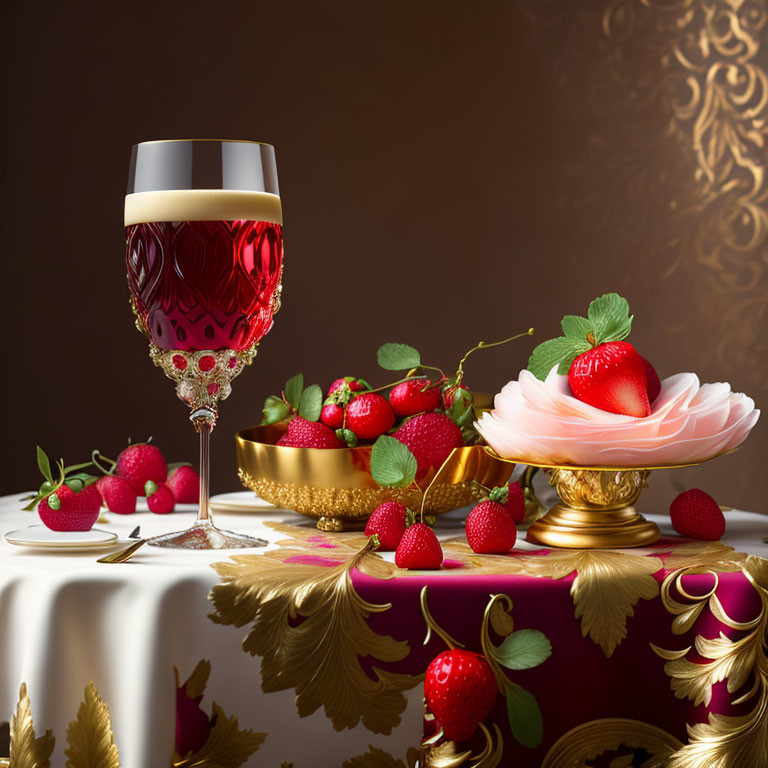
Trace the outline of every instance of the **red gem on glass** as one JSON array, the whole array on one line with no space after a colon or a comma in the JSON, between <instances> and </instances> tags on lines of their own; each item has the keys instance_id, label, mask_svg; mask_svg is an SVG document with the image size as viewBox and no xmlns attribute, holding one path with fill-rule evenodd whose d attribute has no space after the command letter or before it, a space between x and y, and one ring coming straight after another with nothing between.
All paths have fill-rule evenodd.
<instances>
[{"instance_id":1,"label":"red gem on glass","mask_svg":"<svg viewBox=\"0 0 768 768\"><path fill-rule=\"evenodd\" d=\"M175 354L172 359L173 365L179 370L184 370L188 364L186 359L183 355Z\"/></svg>"},{"instance_id":2,"label":"red gem on glass","mask_svg":"<svg viewBox=\"0 0 768 768\"><path fill-rule=\"evenodd\" d=\"M231 357L228 364L230 369L236 367L238 361L237 357L232 356L234 357Z\"/></svg>"},{"instance_id":3,"label":"red gem on glass","mask_svg":"<svg viewBox=\"0 0 768 768\"><path fill-rule=\"evenodd\" d=\"M199 370L206 372L212 370L215 366L216 362L214 357L209 355L201 357L198 363Z\"/></svg>"},{"instance_id":4,"label":"red gem on glass","mask_svg":"<svg viewBox=\"0 0 768 768\"><path fill-rule=\"evenodd\" d=\"M210 383L207 387L207 391L209 395L213 396L217 394L220 388L218 383L212 382L214 383Z\"/></svg>"}]
</instances>

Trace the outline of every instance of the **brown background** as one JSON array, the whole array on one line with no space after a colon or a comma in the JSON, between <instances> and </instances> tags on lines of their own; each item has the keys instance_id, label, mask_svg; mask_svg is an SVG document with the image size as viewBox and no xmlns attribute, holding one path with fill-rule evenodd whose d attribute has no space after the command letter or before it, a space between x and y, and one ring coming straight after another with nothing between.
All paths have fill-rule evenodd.
<instances>
[{"instance_id":1,"label":"brown background","mask_svg":"<svg viewBox=\"0 0 768 768\"><path fill-rule=\"evenodd\" d=\"M214 436L214 491L235 490L233 432L259 420L262 399L296 371L325 386L337 375L358 374L382 384L389 379L375 365L375 349L386 340L417 345L426 361L451 369L468 346L537 326L536 338L472 356L467 380L476 390L495 390L518 373L535 343L556 334L563 313L583 313L590 298L611 289L626 295L636 316L632 340L664 375L695 369L703 380L727 380L765 403L768 264L765 234L766 186L754 179L765 160L765 104L760 86L740 105L729 93L766 68L765 2L745 3L735 19L751 42L735 53L700 44L710 34L699 2L686 17L637 2L393 2L241 2L23 3L5 4L2 137L4 466L2 492L35 487L34 443L74 463L96 447L113 456L126 441L151 435L171 459L196 458L195 437L169 382L148 360L145 340L133 329L123 268L122 206L130 145L144 139L196 137L256 138L276 145L286 228L284 306L253 367L237 380ZM675 484L705 487L727 505L764 508L766 427L763 422L740 452L704 468L657 474L647 504L668 505ZM706 106L706 76L713 71L714 95L722 97Z\"/></svg>"}]
</instances>

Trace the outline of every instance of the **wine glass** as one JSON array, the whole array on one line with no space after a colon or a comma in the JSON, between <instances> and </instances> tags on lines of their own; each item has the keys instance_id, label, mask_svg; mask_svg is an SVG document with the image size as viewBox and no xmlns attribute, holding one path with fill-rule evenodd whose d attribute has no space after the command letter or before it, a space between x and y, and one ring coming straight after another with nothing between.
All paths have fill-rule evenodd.
<instances>
[{"instance_id":1,"label":"wine glass","mask_svg":"<svg viewBox=\"0 0 768 768\"><path fill-rule=\"evenodd\" d=\"M175 382L177 395L190 409L190 418L200 438L200 495L197 521L188 529L151 538L147 543L165 547L200 549L242 548L266 545L264 540L215 528L209 512L209 436L216 422L219 403L230 394L232 381L254 358L260 341L272 327L273 317L280 307L283 254L282 214L273 146L257 142L229 140L174 140L144 142L133 146L125 208L127 277L137 326L149 339L151 360Z\"/></svg>"}]
</instances>

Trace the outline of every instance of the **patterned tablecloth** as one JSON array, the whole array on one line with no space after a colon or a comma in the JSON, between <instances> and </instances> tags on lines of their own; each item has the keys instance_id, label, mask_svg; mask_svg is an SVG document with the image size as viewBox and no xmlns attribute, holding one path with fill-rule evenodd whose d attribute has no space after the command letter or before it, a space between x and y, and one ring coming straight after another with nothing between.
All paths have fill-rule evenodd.
<instances>
[{"instance_id":1,"label":"patterned tablecloth","mask_svg":"<svg viewBox=\"0 0 768 768\"><path fill-rule=\"evenodd\" d=\"M727 511L727 533L722 542L691 542L674 536L666 517L649 515L662 526L663 540L645 550L545 550L521 541L510 556L475 556L462 538L462 512L442 516L437 525L447 559L441 572L403 572L394 567L392 553L374 554L361 533L324 534L293 513L266 507L258 513L221 513L220 524L268 538L270 548L249 553L140 550L129 564L96 565L97 553L52 553L0 545L0 721L10 721L14 766L124 766L346 766L353 768L424 765L445 766L704 766L739 767L768 765L768 559L768 518L747 512ZM522 746L510 726L503 696L469 743L420 746L436 724L424 716L422 679L428 662L447 647L436 631L424 645L428 619L470 650L487 652L513 630L538 629L550 639L553 654L536 668L502 673L535 698L542 716L543 736L538 747ZM138 524L145 535L180 526L185 516L161 517L139 512L129 517L111 516L99 526L125 537ZM18 495L0 499L0 527L3 532L37 522L35 514L22 512Z\"/></svg>"}]
</instances>

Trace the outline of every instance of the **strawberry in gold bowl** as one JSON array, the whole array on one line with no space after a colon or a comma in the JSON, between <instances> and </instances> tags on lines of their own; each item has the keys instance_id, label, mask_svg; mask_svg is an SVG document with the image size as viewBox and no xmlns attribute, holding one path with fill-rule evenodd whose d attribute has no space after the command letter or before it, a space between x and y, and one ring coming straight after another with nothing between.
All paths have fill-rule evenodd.
<instances>
[{"instance_id":1,"label":"strawberry in gold bowl","mask_svg":"<svg viewBox=\"0 0 768 768\"><path fill-rule=\"evenodd\" d=\"M469 505L484 495L486 489L507 484L514 466L488 453L471 424L490 404L490 397L471 393L462 383L463 371L461 362L456 376L448 377L438 368L422 365L418 351L405 344L385 344L378 351L378 362L384 369L406 372L399 381L375 389L362 379L347 377L333 381L324 398L319 385L305 386L301 373L288 380L280 394L266 398L263 423L239 431L236 436L237 474L243 485L268 502L316 519L319 530L336 531L362 528L373 511L384 502L394 501L432 516Z\"/></svg>"}]
</instances>

